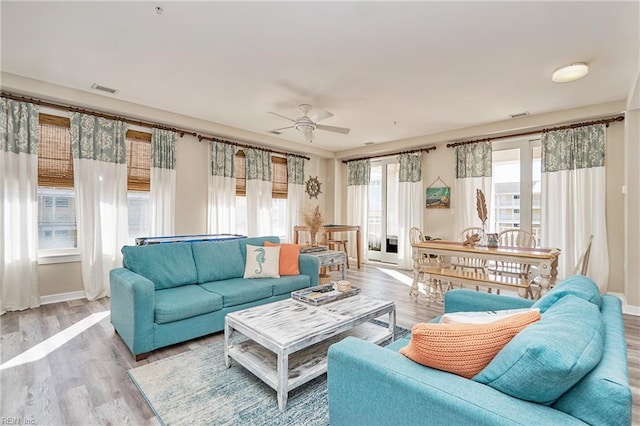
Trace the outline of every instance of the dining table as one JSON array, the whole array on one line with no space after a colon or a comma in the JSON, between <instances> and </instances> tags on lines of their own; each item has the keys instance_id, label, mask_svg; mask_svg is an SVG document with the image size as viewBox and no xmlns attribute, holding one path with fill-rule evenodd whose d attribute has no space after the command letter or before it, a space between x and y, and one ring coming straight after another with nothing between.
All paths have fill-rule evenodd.
<instances>
[{"instance_id":1,"label":"dining table","mask_svg":"<svg viewBox=\"0 0 640 426\"><path fill-rule=\"evenodd\" d=\"M539 297L549 291L551 284L555 282L558 273L557 268L560 249L554 248L538 248L503 246L493 247L478 245L465 245L461 242L438 240L428 240L412 244L412 258L414 262L414 276L411 294L417 297L418 291L418 278L422 260L425 256L432 255L448 257L460 257L481 259L490 262L515 262L537 266L540 277L540 288Z\"/></svg>"}]
</instances>

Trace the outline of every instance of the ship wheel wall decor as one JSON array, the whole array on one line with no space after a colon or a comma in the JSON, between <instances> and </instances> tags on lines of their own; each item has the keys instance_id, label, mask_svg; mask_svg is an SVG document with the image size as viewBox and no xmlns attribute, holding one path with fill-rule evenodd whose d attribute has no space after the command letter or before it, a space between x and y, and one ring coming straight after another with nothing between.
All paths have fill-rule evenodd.
<instances>
[{"instance_id":1,"label":"ship wheel wall decor","mask_svg":"<svg viewBox=\"0 0 640 426\"><path fill-rule=\"evenodd\" d=\"M315 178L311 176L309 176L309 178L306 182L306 192L309 196L311 200L311 198L315 198L317 199L319 194L322 192L321 189L321 182L319 181L317 175Z\"/></svg>"}]
</instances>

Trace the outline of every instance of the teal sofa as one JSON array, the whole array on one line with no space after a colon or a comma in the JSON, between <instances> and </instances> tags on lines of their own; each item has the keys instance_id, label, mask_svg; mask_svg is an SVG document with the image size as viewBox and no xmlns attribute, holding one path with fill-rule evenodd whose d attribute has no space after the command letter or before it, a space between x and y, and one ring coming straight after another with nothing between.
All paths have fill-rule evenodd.
<instances>
[{"instance_id":1,"label":"teal sofa","mask_svg":"<svg viewBox=\"0 0 640 426\"><path fill-rule=\"evenodd\" d=\"M537 302L461 289L446 292L444 312L481 311L540 307L541 319L518 333L481 372L470 380L453 374L416 363L397 352L409 343L409 337L382 347L351 337L331 346L328 357L328 393L330 424L334 426L361 424L390 425L394 426L424 424L435 425L617 425L630 425L632 398L628 381L627 362L621 302L613 296L600 296L594 283L587 277L573 276L558 285Z\"/></svg>"},{"instance_id":2,"label":"teal sofa","mask_svg":"<svg viewBox=\"0 0 640 426\"><path fill-rule=\"evenodd\" d=\"M230 241L158 244L143 246L126 246L122 248L123 267L110 270L111 312L111 323L137 360L143 359L153 350L220 331L224 329L224 318L227 313L288 298L291 292L318 284L319 266L317 257L301 254L299 260L300 275L253 279L243 279L247 244L261 246L267 241L278 244L280 238L271 236L238 239Z\"/></svg>"}]
</instances>

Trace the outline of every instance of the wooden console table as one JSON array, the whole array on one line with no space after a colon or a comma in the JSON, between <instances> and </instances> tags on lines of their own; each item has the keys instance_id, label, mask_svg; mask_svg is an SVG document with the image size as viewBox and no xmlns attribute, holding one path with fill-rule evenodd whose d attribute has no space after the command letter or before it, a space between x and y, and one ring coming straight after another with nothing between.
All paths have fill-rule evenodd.
<instances>
[{"instance_id":1,"label":"wooden console table","mask_svg":"<svg viewBox=\"0 0 640 426\"><path fill-rule=\"evenodd\" d=\"M323 245L326 241L332 239L332 234L339 232L356 232L356 250L357 268L360 269L361 265L361 227L357 225L325 225L321 228ZM294 226L294 244L298 244L299 238L299 232L308 232L308 227L304 226Z\"/></svg>"}]
</instances>

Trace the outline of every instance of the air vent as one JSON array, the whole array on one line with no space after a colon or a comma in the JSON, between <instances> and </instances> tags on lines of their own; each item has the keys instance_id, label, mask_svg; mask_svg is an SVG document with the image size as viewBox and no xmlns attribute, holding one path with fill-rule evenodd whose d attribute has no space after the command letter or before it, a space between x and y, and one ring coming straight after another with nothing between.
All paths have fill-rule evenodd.
<instances>
[{"instance_id":1,"label":"air vent","mask_svg":"<svg viewBox=\"0 0 640 426\"><path fill-rule=\"evenodd\" d=\"M93 83L91 87L92 89L108 93L113 94L114 94L118 91L115 89L114 89L99 85L95 83Z\"/></svg>"},{"instance_id":2,"label":"air vent","mask_svg":"<svg viewBox=\"0 0 640 426\"><path fill-rule=\"evenodd\" d=\"M530 115L531 114L527 111L523 112L514 114L509 114L510 118L518 118Z\"/></svg>"}]
</instances>

